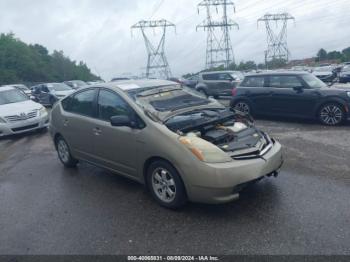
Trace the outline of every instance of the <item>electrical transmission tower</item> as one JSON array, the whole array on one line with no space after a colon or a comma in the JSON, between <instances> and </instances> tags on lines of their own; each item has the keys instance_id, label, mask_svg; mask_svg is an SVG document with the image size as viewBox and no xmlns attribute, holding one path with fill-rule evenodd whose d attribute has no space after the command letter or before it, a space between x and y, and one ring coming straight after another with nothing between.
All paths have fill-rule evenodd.
<instances>
[{"instance_id":1,"label":"electrical transmission tower","mask_svg":"<svg viewBox=\"0 0 350 262\"><path fill-rule=\"evenodd\" d=\"M142 20L137 23L131 27L132 32L135 29L140 29L144 39L146 48L148 55L146 71L146 77L155 76L166 79L172 76L171 72L164 50L165 40L166 34L166 30L168 27L172 27L176 28L174 24L166 20L162 19L163 20L154 20L148 21ZM160 28L162 32L162 36L157 45L153 45L146 33L146 30L151 28L153 29Z\"/></svg>"},{"instance_id":2,"label":"electrical transmission tower","mask_svg":"<svg viewBox=\"0 0 350 262\"><path fill-rule=\"evenodd\" d=\"M206 8L207 18L196 28L203 28L207 33L207 39L206 62L206 69L208 69L223 65L228 68L231 63L234 63L234 55L231 41L229 33L230 30L235 27L239 29L238 24L232 20L228 18L227 12L228 7L232 7L235 13L235 7L234 3L228 0L204 0L198 4L198 13L200 8ZM218 14L220 9L222 9L222 19L219 21L214 21L212 14L214 8Z\"/></svg>"},{"instance_id":3,"label":"electrical transmission tower","mask_svg":"<svg viewBox=\"0 0 350 262\"><path fill-rule=\"evenodd\" d=\"M287 13L281 13L279 14L266 14L262 17L258 19L258 25L260 22L264 22L266 27L268 48L265 52L265 64L269 60L276 60L274 59L284 60L288 61L290 54L287 44L287 25L289 20L295 21L294 17ZM276 30L274 30L272 23L275 23Z\"/></svg>"}]
</instances>

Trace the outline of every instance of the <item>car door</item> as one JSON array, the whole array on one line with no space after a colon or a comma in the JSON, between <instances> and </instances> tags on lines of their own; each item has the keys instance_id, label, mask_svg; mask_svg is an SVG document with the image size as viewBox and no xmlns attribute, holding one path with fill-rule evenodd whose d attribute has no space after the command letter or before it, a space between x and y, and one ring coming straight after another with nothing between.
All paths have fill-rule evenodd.
<instances>
[{"instance_id":1,"label":"car door","mask_svg":"<svg viewBox=\"0 0 350 262\"><path fill-rule=\"evenodd\" d=\"M238 88L241 90L243 96L248 98L249 102L252 103L253 108L256 114L265 114L270 112L271 108L270 106L271 90L267 85L267 76L261 75L253 75L251 76L247 76L242 83Z\"/></svg>"},{"instance_id":2,"label":"car door","mask_svg":"<svg viewBox=\"0 0 350 262\"><path fill-rule=\"evenodd\" d=\"M62 102L62 106L64 110L60 119L62 128L61 129L61 133L68 143L72 152L77 158L92 162L94 161L94 150L92 142L94 138L94 132L96 112L96 104L98 89L88 89L65 98Z\"/></svg>"},{"instance_id":3,"label":"car door","mask_svg":"<svg viewBox=\"0 0 350 262\"><path fill-rule=\"evenodd\" d=\"M234 86L233 79L234 81L233 77L230 74L226 73L222 73L218 74L218 81L216 82L216 86L215 91L216 89L217 94L222 95L231 96L232 92L233 84Z\"/></svg>"},{"instance_id":4,"label":"car door","mask_svg":"<svg viewBox=\"0 0 350 262\"><path fill-rule=\"evenodd\" d=\"M313 109L316 102L320 97L316 90L310 89L306 86L299 76L295 75L272 75L269 79L270 86L272 91L271 99L271 103L272 110L274 114L295 116L308 117L313 113Z\"/></svg>"},{"instance_id":5,"label":"car door","mask_svg":"<svg viewBox=\"0 0 350 262\"><path fill-rule=\"evenodd\" d=\"M209 74L204 74L202 75L203 81L206 87L207 96L208 95L217 95L218 90L217 86L218 76L220 74L215 73L211 73Z\"/></svg>"},{"instance_id":6,"label":"car door","mask_svg":"<svg viewBox=\"0 0 350 262\"><path fill-rule=\"evenodd\" d=\"M137 118L136 114L130 106L120 95L113 91L106 89L101 89L99 93L97 105L98 115L94 127L94 138L93 143L95 150L95 155L97 163L101 165L114 170L124 175L131 177L137 177L137 164L138 148L143 144L139 141L141 133L143 132L141 128L121 127L112 126L110 120L112 116L127 116L131 119Z\"/></svg>"},{"instance_id":7,"label":"car door","mask_svg":"<svg viewBox=\"0 0 350 262\"><path fill-rule=\"evenodd\" d=\"M50 104L50 92L47 86L45 85L41 85L40 88L39 99L41 102L41 103L46 105Z\"/></svg>"}]
</instances>

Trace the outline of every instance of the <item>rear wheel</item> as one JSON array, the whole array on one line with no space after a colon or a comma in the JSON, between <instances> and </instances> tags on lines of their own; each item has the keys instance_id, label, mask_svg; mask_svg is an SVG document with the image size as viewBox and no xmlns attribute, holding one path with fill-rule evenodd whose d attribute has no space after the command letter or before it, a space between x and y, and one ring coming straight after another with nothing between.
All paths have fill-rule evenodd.
<instances>
[{"instance_id":1,"label":"rear wheel","mask_svg":"<svg viewBox=\"0 0 350 262\"><path fill-rule=\"evenodd\" d=\"M238 102L234 104L233 108L236 110L246 114L251 114L251 108L249 104L247 102L243 101L238 101Z\"/></svg>"},{"instance_id":2,"label":"rear wheel","mask_svg":"<svg viewBox=\"0 0 350 262\"><path fill-rule=\"evenodd\" d=\"M63 164L65 167L72 168L77 166L78 160L77 160L71 155L69 147L67 143L63 138L64 137L59 136L55 141L57 150L58 156L60 160Z\"/></svg>"},{"instance_id":3,"label":"rear wheel","mask_svg":"<svg viewBox=\"0 0 350 262\"><path fill-rule=\"evenodd\" d=\"M176 170L172 165L167 162L162 160L159 160L152 163L149 167L147 171L147 184L150 191L154 199L162 206L168 208L175 209L183 206L187 202L187 198L185 188L182 180L180 176Z\"/></svg>"},{"instance_id":4,"label":"rear wheel","mask_svg":"<svg viewBox=\"0 0 350 262\"><path fill-rule=\"evenodd\" d=\"M343 108L339 105L335 103L329 103L324 105L320 108L318 116L321 123L325 125L333 126L341 124L344 120L345 114Z\"/></svg>"}]
</instances>

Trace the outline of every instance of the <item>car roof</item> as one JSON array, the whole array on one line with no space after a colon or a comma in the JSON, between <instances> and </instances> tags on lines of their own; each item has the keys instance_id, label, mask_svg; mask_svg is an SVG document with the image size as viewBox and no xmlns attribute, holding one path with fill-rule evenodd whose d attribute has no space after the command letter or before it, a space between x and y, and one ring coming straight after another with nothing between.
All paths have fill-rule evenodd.
<instances>
[{"instance_id":1,"label":"car roof","mask_svg":"<svg viewBox=\"0 0 350 262\"><path fill-rule=\"evenodd\" d=\"M10 85L5 85L7 86L0 86L0 91L14 90L18 90L16 88Z\"/></svg>"},{"instance_id":2,"label":"car roof","mask_svg":"<svg viewBox=\"0 0 350 262\"><path fill-rule=\"evenodd\" d=\"M308 72L298 71L289 71L285 70L287 71L272 71L268 72L254 73L246 75L247 77L252 76L262 76L279 75L300 75L309 74Z\"/></svg>"},{"instance_id":3,"label":"car roof","mask_svg":"<svg viewBox=\"0 0 350 262\"><path fill-rule=\"evenodd\" d=\"M129 80L114 82L96 84L96 86L101 87L114 88L118 88L122 90L122 91L126 91L134 89L138 89L151 87L155 87L160 86L158 87L165 86L174 85L178 84L171 81L155 79L144 79L142 80Z\"/></svg>"},{"instance_id":4,"label":"car roof","mask_svg":"<svg viewBox=\"0 0 350 262\"><path fill-rule=\"evenodd\" d=\"M226 73L241 72L237 70L227 70L225 71L214 71L202 72L199 74L215 74L222 73Z\"/></svg>"}]
</instances>

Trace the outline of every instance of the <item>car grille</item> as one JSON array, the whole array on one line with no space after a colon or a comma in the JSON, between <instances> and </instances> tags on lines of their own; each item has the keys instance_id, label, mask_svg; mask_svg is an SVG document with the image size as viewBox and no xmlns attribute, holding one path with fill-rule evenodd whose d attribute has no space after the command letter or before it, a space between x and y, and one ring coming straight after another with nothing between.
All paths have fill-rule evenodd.
<instances>
[{"instance_id":1,"label":"car grille","mask_svg":"<svg viewBox=\"0 0 350 262\"><path fill-rule=\"evenodd\" d=\"M10 122L15 122L27 120L35 117L38 115L38 111L36 110L34 110L30 112L26 114L27 113L23 113L19 115L16 115L6 116L5 119Z\"/></svg>"},{"instance_id":2,"label":"car grille","mask_svg":"<svg viewBox=\"0 0 350 262\"><path fill-rule=\"evenodd\" d=\"M39 126L39 124L34 124L32 125L26 126L17 128L13 128L12 131L14 132L18 132L27 130L35 128Z\"/></svg>"},{"instance_id":3,"label":"car grille","mask_svg":"<svg viewBox=\"0 0 350 262\"><path fill-rule=\"evenodd\" d=\"M231 158L235 160L247 160L252 159L261 158L268 152L269 152L275 142L274 140L270 138L267 134L263 133L263 137L260 141L260 145L252 148L253 149L248 152L244 152L240 153L241 152L236 152L235 154L231 155Z\"/></svg>"}]
</instances>

